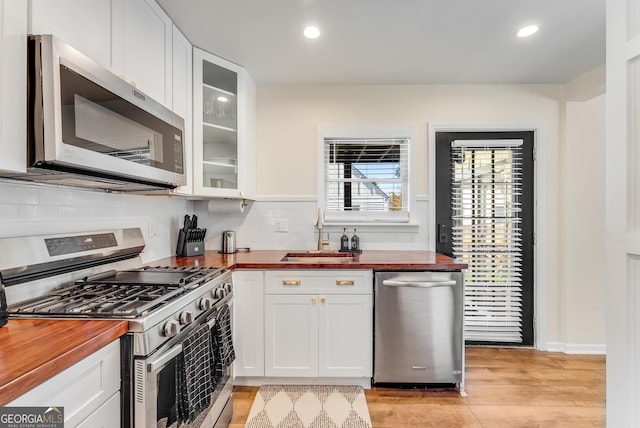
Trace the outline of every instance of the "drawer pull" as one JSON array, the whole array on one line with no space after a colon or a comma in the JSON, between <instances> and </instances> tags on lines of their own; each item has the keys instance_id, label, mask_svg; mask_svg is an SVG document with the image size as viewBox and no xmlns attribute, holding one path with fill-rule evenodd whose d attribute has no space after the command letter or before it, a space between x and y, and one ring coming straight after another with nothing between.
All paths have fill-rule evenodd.
<instances>
[{"instance_id":1,"label":"drawer pull","mask_svg":"<svg viewBox=\"0 0 640 428\"><path fill-rule=\"evenodd\" d=\"M282 283L283 286L300 286L301 284L301 280L283 280Z\"/></svg>"},{"instance_id":2,"label":"drawer pull","mask_svg":"<svg viewBox=\"0 0 640 428\"><path fill-rule=\"evenodd\" d=\"M336 285L339 286L351 286L355 285L355 281L353 280L336 280Z\"/></svg>"}]
</instances>

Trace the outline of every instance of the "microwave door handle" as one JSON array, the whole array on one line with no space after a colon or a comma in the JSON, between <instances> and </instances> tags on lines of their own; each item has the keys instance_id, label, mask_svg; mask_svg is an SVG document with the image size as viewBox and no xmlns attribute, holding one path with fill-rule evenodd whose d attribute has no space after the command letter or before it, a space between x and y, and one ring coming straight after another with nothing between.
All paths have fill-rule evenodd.
<instances>
[{"instance_id":1,"label":"microwave door handle","mask_svg":"<svg viewBox=\"0 0 640 428\"><path fill-rule=\"evenodd\" d=\"M383 280L383 285L387 286L400 287L430 288L448 286L452 286L456 285L456 280L436 281L403 281L387 280Z\"/></svg>"},{"instance_id":2,"label":"microwave door handle","mask_svg":"<svg viewBox=\"0 0 640 428\"><path fill-rule=\"evenodd\" d=\"M147 362L147 372L154 372L160 367L161 367L167 363L181 353L183 349L181 344L177 344L169 350L165 352L153 359Z\"/></svg>"}]
</instances>

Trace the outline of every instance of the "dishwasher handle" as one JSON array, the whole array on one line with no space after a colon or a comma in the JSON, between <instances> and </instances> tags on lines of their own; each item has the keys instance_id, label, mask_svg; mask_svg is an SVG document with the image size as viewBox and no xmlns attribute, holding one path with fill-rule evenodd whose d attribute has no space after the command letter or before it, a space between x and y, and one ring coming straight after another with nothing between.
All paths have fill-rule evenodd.
<instances>
[{"instance_id":1,"label":"dishwasher handle","mask_svg":"<svg viewBox=\"0 0 640 428\"><path fill-rule=\"evenodd\" d=\"M405 281L387 280L383 280L383 285L387 286L398 287L404 287L427 288L441 287L448 286L452 286L456 285L456 280L434 281Z\"/></svg>"}]
</instances>

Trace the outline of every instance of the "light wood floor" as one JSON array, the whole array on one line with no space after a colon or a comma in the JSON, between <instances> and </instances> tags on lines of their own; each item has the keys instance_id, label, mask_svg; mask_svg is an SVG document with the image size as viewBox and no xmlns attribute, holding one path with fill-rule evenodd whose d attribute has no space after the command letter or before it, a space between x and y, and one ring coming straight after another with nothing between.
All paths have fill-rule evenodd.
<instances>
[{"instance_id":1,"label":"light wood floor","mask_svg":"<svg viewBox=\"0 0 640 428\"><path fill-rule=\"evenodd\" d=\"M365 391L370 414L374 428L423 428L432 427L445 428L550 427L574 428L605 427L605 356L566 355L559 353L548 353L525 349L466 348L466 387L467 397L460 397L456 391L442 390L404 390L373 388ZM234 387L234 414L230 428L243 428L257 389L250 387Z\"/></svg>"}]
</instances>

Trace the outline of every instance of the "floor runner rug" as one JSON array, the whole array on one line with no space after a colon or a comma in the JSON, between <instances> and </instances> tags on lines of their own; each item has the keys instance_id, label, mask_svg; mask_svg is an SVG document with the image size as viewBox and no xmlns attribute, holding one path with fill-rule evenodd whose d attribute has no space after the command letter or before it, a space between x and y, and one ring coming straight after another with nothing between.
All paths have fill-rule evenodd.
<instances>
[{"instance_id":1,"label":"floor runner rug","mask_svg":"<svg viewBox=\"0 0 640 428\"><path fill-rule=\"evenodd\" d=\"M362 386L304 385L262 385L258 391L249 413L245 427L250 428L373 428Z\"/></svg>"}]
</instances>

